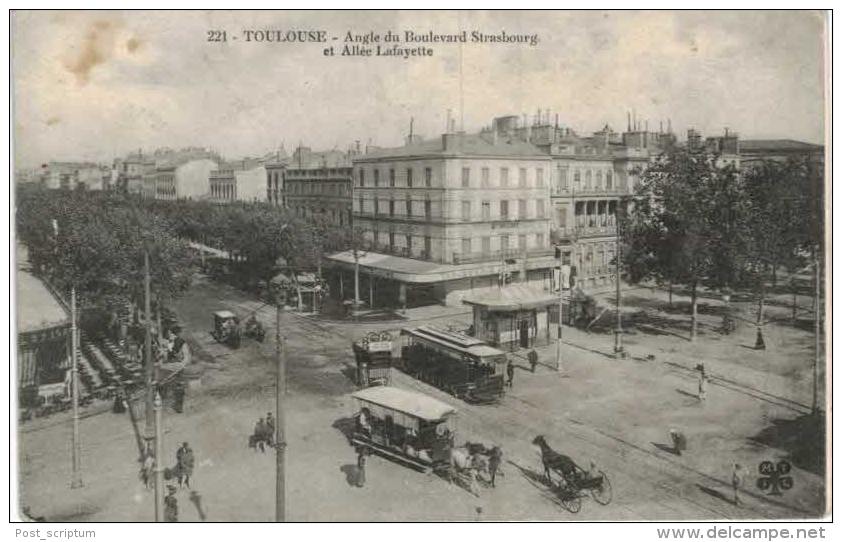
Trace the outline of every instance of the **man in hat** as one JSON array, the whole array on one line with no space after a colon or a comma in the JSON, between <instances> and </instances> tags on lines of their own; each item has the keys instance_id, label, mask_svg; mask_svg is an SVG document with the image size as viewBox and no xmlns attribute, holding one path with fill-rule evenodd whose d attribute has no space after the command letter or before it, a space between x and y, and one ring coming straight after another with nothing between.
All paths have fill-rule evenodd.
<instances>
[{"instance_id":1,"label":"man in hat","mask_svg":"<svg viewBox=\"0 0 842 542\"><path fill-rule=\"evenodd\" d=\"M164 499L164 507L165 505L164 516L165 522L178 522L178 504L175 495L177 488L173 485L167 485L168 494Z\"/></svg>"},{"instance_id":2,"label":"man in hat","mask_svg":"<svg viewBox=\"0 0 842 542\"><path fill-rule=\"evenodd\" d=\"M538 362L538 355L536 351L532 349L527 356L528 361L530 365L531 372L534 373Z\"/></svg>"},{"instance_id":3,"label":"man in hat","mask_svg":"<svg viewBox=\"0 0 842 542\"><path fill-rule=\"evenodd\" d=\"M509 388L513 388L514 367L513 363L511 359L509 359L506 369L507 376L507 380L506 384Z\"/></svg>"},{"instance_id":4,"label":"man in hat","mask_svg":"<svg viewBox=\"0 0 842 542\"><path fill-rule=\"evenodd\" d=\"M732 486L734 494L734 503L737 507L741 505L741 501L739 497L739 490L743 484L743 480L744 476L741 465L739 463L735 463L732 473Z\"/></svg>"},{"instance_id":5,"label":"man in hat","mask_svg":"<svg viewBox=\"0 0 842 542\"><path fill-rule=\"evenodd\" d=\"M365 466L366 462L367 450L365 447L360 447L358 450L357 467L356 486L360 488L364 487L366 478L365 473Z\"/></svg>"},{"instance_id":6,"label":"man in hat","mask_svg":"<svg viewBox=\"0 0 842 542\"><path fill-rule=\"evenodd\" d=\"M697 367L699 372L698 397L700 401L704 402L706 399L706 393L708 381L704 365L700 363Z\"/></svg>"},{"instance_id":7,"label":"man in hat","mask_svg":"<svg viewBox=\"0 0 842 542\"><path fill-rule=\"evenodd\" d=\"M190 480L195 463L193 451L187 442L184 442L177 452L177 466L179 487L183 484L190 488Z\"/></svg>"}]
</instances>

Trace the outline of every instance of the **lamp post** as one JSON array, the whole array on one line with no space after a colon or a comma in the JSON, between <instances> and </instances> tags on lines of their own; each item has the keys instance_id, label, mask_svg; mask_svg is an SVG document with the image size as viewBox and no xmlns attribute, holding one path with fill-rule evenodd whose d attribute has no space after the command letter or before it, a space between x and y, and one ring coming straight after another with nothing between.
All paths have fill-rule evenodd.
<instances>
[{"instance_id":1,"label":"lamp post","mask_svg":"<svg viewBox=\"0 0 842 542\"><path fill-rule=\"evenodd\" d=\"M162 422L162 413L163 407L160 394L156 391L154 402L155 436L155 456L154 460L155 470L155 493L154 497L155 503L155 522L164 522L163 511L163 499L164 495L163 488L164 483L163 462L163 446L162 437L163 433Z\"/></svg>"},{"instance_id":2,"label":"lamp post","mask_svg":"<svg viewBox=\"0 0 842 542\"><path fill-rule=\"evenodd\" d=\"M561 372L563 367L562 358L562 342L563 310L563 286L562 263L561 257L559 257L558 264L558 287L559 291L558 308L558 322L557 337L556 360L556 371Z\"/></svg>"},{"instance_id":3,"label":"lamp post","mask_svg":"<svg viewBox=\"0 0 842 542\"><path fill-rule=\"evenodd\" d=\"M616 296L616 323L614 349L615 357L619 359L625 356L622 337L623 331L622 325L621 304L621 280L620 282L621 268L622 250L620 236L620 208L621 200L618 200L616 212L616 247L615 270Z\"/></svg>"},{"instance_id":4,"label":"lamp post","mask_svg":"<svg viewBox=\"0 0 842 542\"><path fill-rule=\"evenodd\" d=\"M276 310L276 431L275 438L276 460L276 495L275 522L285 522L285 449L286 445L285 436L285 417L283 396L286 388L286 362L285 341L281 333L281 306L279 301Z\"/></svg>"},{"instance_id":5,"label":"lamp post","mask_svg":"<svg viewBox=\"0 0 842 542\"><path fill-rule=\"evenodd\" d=\"M81 446L79 436L79 388L78 365L78 347L79 349L77 322L76 291L74 286L71 291L71 386L73 417L72 452L72 471L71 488L75 489L83 486L81 475L80 463L81 455Z\"/></svg>"}]
</instances>

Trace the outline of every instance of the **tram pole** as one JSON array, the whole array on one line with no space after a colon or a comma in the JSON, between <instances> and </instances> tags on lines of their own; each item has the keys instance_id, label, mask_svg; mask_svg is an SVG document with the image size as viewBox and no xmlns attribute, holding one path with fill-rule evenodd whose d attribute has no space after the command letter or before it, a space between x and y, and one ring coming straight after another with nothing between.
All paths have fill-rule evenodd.
<instances>
[{"instance_id":1,"label":"tram pole","mask_svg":"<svg viewBox=\"0 0 842 542\"><path fill-rule=\"evenodd\" d=\"M821 280L820 257L817 249L814 262L815 270L815 354L813 362L813 383L812 406L811 410L814 415L818 413L819 408L818 401L818 366L820 361L821 351L821 305L820 301L821 291Z\"/></svg>"},{"instance_id":2,"label":"tram pole","mask_svg":"<svg viewBox=\"0 0 842 542\"><path fill-rule=\"evenodd\" d=\"M79 346L77 322L76 291L74 286L71 290L71 387L73 418L72 451L72 471L71 488L75 489L83 486L80 464L81 454L81 446L79 434L79 387L78 364L78 352Z\"/></svg>"},{"instance_id":3,"label":"tram pole","mask_svg":"<svg viewBox=\"0 0 842 542\"><path fill-rule=\"evenodd\" d=\"M563 367L562 360L562 341L563 309L563 290L562 267L562 259L559 257L558 264L558 287L559 291L558 310L557 348L556 349L556 371L561 372Z\"/></svg>"},{"instance_id":4,"label":"tram pole","mask_svg":"<svg viewBox=\"0 0 842 542\"><path fill-rule=\"evenodd\" d=\"M286 518L285 511L285 418L283 397L286 389L286 375L285 342L281 332L281 308L279 301L276 308L276 431L275 438L276 460L276 497L275 522L285 522Z\"/></svg>"},{"instance_id":5,"label":"tram pole","mask_svg":"<svg viewBox=\"0 0 842 542\"><path fill-rule=\"evenodd\" d=\"M145 337L145 361L146 365L145 369L146 385L145 408L145 436L147 440L153 438L154 432L154 401L155 393L153 387L154 376L153 375L153 362L151 328L151 306L149 257L148 251L144 251L144 315Z\"/></svg>"},{"instance_id":6,"label":"tram pole","mask_svg":"<svg viewBox=\"0 0 842 542\"><path fill-rule=\"evenodd\" d=\"M616 213L616 247L615 270L616 296L616 323L614 347L615 358L622 358L624 353L622 334L623 334L621 308L621 268L622 248L620 240L620 205L621 201L618 201Z\"/></svg>"},{"instance_id":7,"label":"tram pole","mask_svg":"<svg viewBox=\"0 0 842 542\"><path fill-rule=\"evenodd\" d=\"M156 392L154 402L155 434L155 446L154 459L155 481L154 485L155 489L155 493L154 497L155 501L155 522L164 522L163 511L163 499L164 493L163 489L164 481L163 452L163 446L162 437L163 433L162 420L162 415L163 407L160 394Z\"/></svg>"}]
</instances>

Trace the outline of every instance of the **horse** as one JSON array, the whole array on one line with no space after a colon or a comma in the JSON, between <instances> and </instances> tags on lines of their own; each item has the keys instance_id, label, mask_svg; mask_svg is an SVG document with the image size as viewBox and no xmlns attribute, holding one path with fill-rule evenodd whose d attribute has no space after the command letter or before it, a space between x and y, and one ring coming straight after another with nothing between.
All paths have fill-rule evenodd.
<instances>
[{"instance_id":1,"label":"horse","mask_svg":"<svg viewBox=\"0 0 842 542\"><path fill-rule=\"evenodd\" d=\"M540 447L541 453L541 459L544 467L546 479L551 482L551 471L560 472L565 482L569 480L575 479L578 468L574 461L569 457L553 450L548 444L543 435L538 435L531 443Z\"/></svg>"},{"instance_id":2,"label":"horse","mask_svg":"<svg viewBox=\"0 0 842 542\"><path fill-rule=\"evenodd\" d=\"M452 448L450 452L450 472L449 481L452 483L454 479L462 481L467 485L466 489L474 495L478 496L477 480L480 472L487 469L487 464L483 461L478 460L477 456L470 453L468 449L464 448Z\"/></svg>"}]
</instances>

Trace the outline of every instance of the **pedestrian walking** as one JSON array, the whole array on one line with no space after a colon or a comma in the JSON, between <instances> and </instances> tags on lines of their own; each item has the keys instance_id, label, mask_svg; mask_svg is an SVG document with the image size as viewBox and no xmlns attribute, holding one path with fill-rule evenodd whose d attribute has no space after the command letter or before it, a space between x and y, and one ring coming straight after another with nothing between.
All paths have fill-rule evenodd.
<instances>
[{"instance_id":1,"label":"pedestrian walking","mask_svg":"<svg viewBox=\"0 0 842 542\"><path fill-rule=\"evenodd\" d=\"M165 505L164 516L165 522L178 522L178 504L175 495L177 488L173 485L167 485L168 494L164 499L164 507Z\"/></svg>"},{"instance_id":2,"label":"pedestrian walking","mask_svg":"<svg viewBox=\"0 0 842 542\"><path fill-rule=\"evenodd\" d=\"M682 455L682 451L687 448L687 441L685 435L681 432L671 428L669 432L673 447L673 453L678 456Z\"/></svg>"},{"instance_id":3,"label":"pedestrian walking","mask_svg":"<svg viewBox=\"0 0 842 542\"><path fill-rule=\"evenodd\" d=\"M153 453L147 453L144 460L143 464L141 468L141 478L147 490L150 488L150 483L154 478L155 459Z\"/></svg>"},{"instance_id":4,"label":"pedestrian walking","mask_svg":"<svg viewBox=\"0 0 842 542\"><path fill-rule=\"evenodd\" d=\"M365 472L366 459L367 453L366 449L361 447L358 451L357 463L357 467L356 486L360 488L364 487L366 479Z\"/></svg>"},{"instance_id":5,"label":"pedestrian walking","mask_svg":"<svg viewBox=\"0 0 842 542\"><path fill-rule=\"evenodd\" d=\"M271 412L268 412L266 418L266 439L269 446L273 446L274 442L275 428L275 420Z\"/></svg>"},{"instance_id":6,"label":"pedestrian walking","mask_svg":"<svg viewBox=\"0 0 842 542\"><path fill-rule=\"evenodd\" d=\"M700 401L704 402L706 399L706 395L708 380L703 363L697 366L699 370L698 397Z\"/></svg>"},{"instance_id":7,"label":"pedestrian walking","mask_svg":"<svg viewBox=\"0 0 842 542\"><path fill-rule=\"evenodd\" d=\"M527 356L530 367L532 373L534 373L538 362L538 354L534 349L529 352Z\"/></svg>"},{"instance_id":8,"label":"pedestrian walking","mask_svg":"<svg viewBox=\"0 0 842 542\"><path fill-rule=\"evenodd\" d=\"M185 485L190 489L190 481L195 463L195 457L193 451L187 442L184 442L177 452L177 466L179 486Z\"/></svg>"},{"instance_id":9,"label":"pedestrian walking","mask_svg":"<svg viewBox=\"0 0 842 542\"><path fill-rule=\"evenodd\" d=\"M741 505L741 501L739 496L739 492L744 482L744 474L741 465L735 462L732 474L732 486L734 494L734 503L737 507Z\"/></svg>"},{"instance_id":10,"label":"pedestrian walking","mask_svg":"<svg viewBox=\"0 0 842 542\"><path fill-rule=\"evenodd\" d=\"M260 418L256 424L254 430L254 439L258 448L260 449L260 451L265 453L264 443L267 430L266 424L263 418Z\"/></svg>"},{"instance_id":11,"label":"pedestrian walking","mask_svg":"<svg viewBox=\"0 0 842 542\"><path fill-rule=\"evenodd\" d=\"M494 446L491 451L488 464L489 471L490 477L490 481L491 487L495 487L496 476L499 470L500 465L502 461L502 450L498 446Z\"/></svg>"},{"instance_id":12,"label":"pedestrian walking","mask_svg":"<svg viewBox=\"0 0 842 542\"><path fill-rule=\"evenodd\" d=\"M514 367L512 360L510 359L508 362L506 369L507 376L507 380L506 385L511 388L513 387Z\"/></svg>"}]
</instances>

